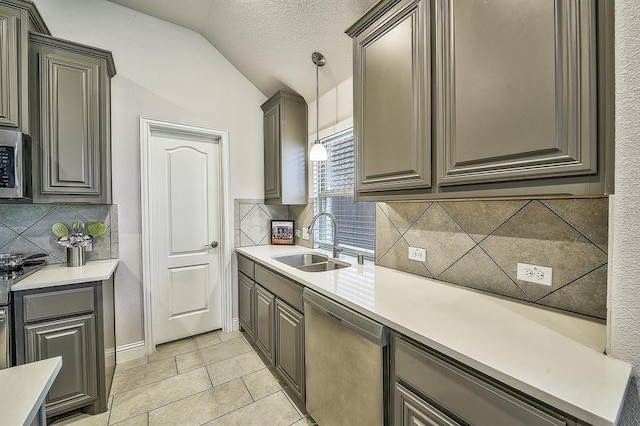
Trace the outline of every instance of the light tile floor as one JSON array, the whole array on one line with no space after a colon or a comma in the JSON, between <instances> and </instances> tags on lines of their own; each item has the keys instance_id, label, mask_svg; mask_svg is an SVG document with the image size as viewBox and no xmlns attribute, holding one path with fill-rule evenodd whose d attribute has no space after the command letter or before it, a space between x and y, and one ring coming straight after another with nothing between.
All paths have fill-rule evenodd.
<instances>
[{"instance_id":1,"label":"light tile floor","mask_svg":"<svg viewBox=\"0 0 640 426\"><path fill-rule=\"evenodd\" d=\"M156 352L148 357L117 366L109 400L109 411L95 416L80 414L56 421L55 425L92 426L120 425L124 426L169 425L274 425L299 426L316 424L296 407L283 390L282 386L240 332L230 333L216 331L157 346Z\"/></svg>"}]
</instances>

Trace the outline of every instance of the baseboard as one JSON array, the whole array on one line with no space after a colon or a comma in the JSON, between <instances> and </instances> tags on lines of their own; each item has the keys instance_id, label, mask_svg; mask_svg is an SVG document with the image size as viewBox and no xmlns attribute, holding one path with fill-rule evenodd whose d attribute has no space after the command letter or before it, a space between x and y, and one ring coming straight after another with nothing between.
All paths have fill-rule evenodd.
<instances>
[{"instance_id":1,"label":"baseboard","mask_svg":"<svg viewBox=\"0 0 640 426\"><path fill-rule=\"evenodd\" d=\"M146 346L144 341L139 341L120 346L116 348L116 363L119 364L145 357L147 355L146 350Z\"/></svg>"},{"instance_id":2,"label":"baseboard","mask_svg":"<svg viewBox=\"0 0 640 426\"><path fill-rule=\"evenodd\" d=\"M236 317L232 319L232 332L235 331L239 331L240 328L239 319L240 318Z\"/></svg>"}]
</instances>

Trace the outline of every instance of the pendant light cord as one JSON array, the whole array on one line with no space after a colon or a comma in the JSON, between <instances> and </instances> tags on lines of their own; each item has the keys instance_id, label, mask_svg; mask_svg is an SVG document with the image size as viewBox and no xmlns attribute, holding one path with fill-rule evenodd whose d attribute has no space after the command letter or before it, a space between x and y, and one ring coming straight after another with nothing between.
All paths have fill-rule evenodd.
<instances>
[{"instance_id":1,"label":"pendant light cord","mask_svg":"<svg viewBox=\"0 0 640 426\"><path fill-rule=\"evenodd\" d=\"M315 61L316 65L316 143L319 143L319 64L318 66L319 59Z\"/></svg>"}]
</instances>

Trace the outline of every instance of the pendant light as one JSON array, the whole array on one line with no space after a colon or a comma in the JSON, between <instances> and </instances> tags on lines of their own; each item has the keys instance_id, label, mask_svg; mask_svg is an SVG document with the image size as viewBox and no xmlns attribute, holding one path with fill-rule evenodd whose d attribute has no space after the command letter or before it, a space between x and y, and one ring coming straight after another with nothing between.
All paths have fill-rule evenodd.
<instances>
[{"instance_id":1,"label":"pendant light","mask_svg":"<svg viewBox=\"0 0 640 426\"><path fill-rule=\"evenodd\" d=\"M326 65L326 59L321 53L316 51L312 55L312 60L316 66L316 139L310 151L310 161L327 161L327 153L326 149L319 139L319 76L318 71L320 67Z\"/></svg>"}]
</instances>

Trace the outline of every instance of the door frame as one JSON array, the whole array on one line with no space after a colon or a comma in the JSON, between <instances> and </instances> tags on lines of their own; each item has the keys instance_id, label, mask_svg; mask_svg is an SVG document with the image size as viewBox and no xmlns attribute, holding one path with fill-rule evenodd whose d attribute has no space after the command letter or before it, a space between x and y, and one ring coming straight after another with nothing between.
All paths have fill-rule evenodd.
<instances>
[{"instance_id":1,"label":"door frame","mask_svg":"<svg viewBox=\"0 0 640 426\"><path fill-rule=\"evenodd\" d=\"M220 239L220 265L219 276L221 287L222 329L226 332L233 331L232 304L232 272L231 265L234 242L234 238L231 208L233 204L230 197L230 152L228 132L189 125L146 118L141 116L140 121L141 198L142 256L142 274L144 310L144 330L146 353L151 354L155 349L155 343L153 329L152 289L153 275L151 251L152 243L152 238L150 218L150 184L149 180L150 142L153 131L162 130L184 135L194 135L211 139L211 143L219 143L220 149L219 163L220 177L220 185L218 189L220 197L220 207L219 216L221 220Z\"/></svg>"}]
</instances>

